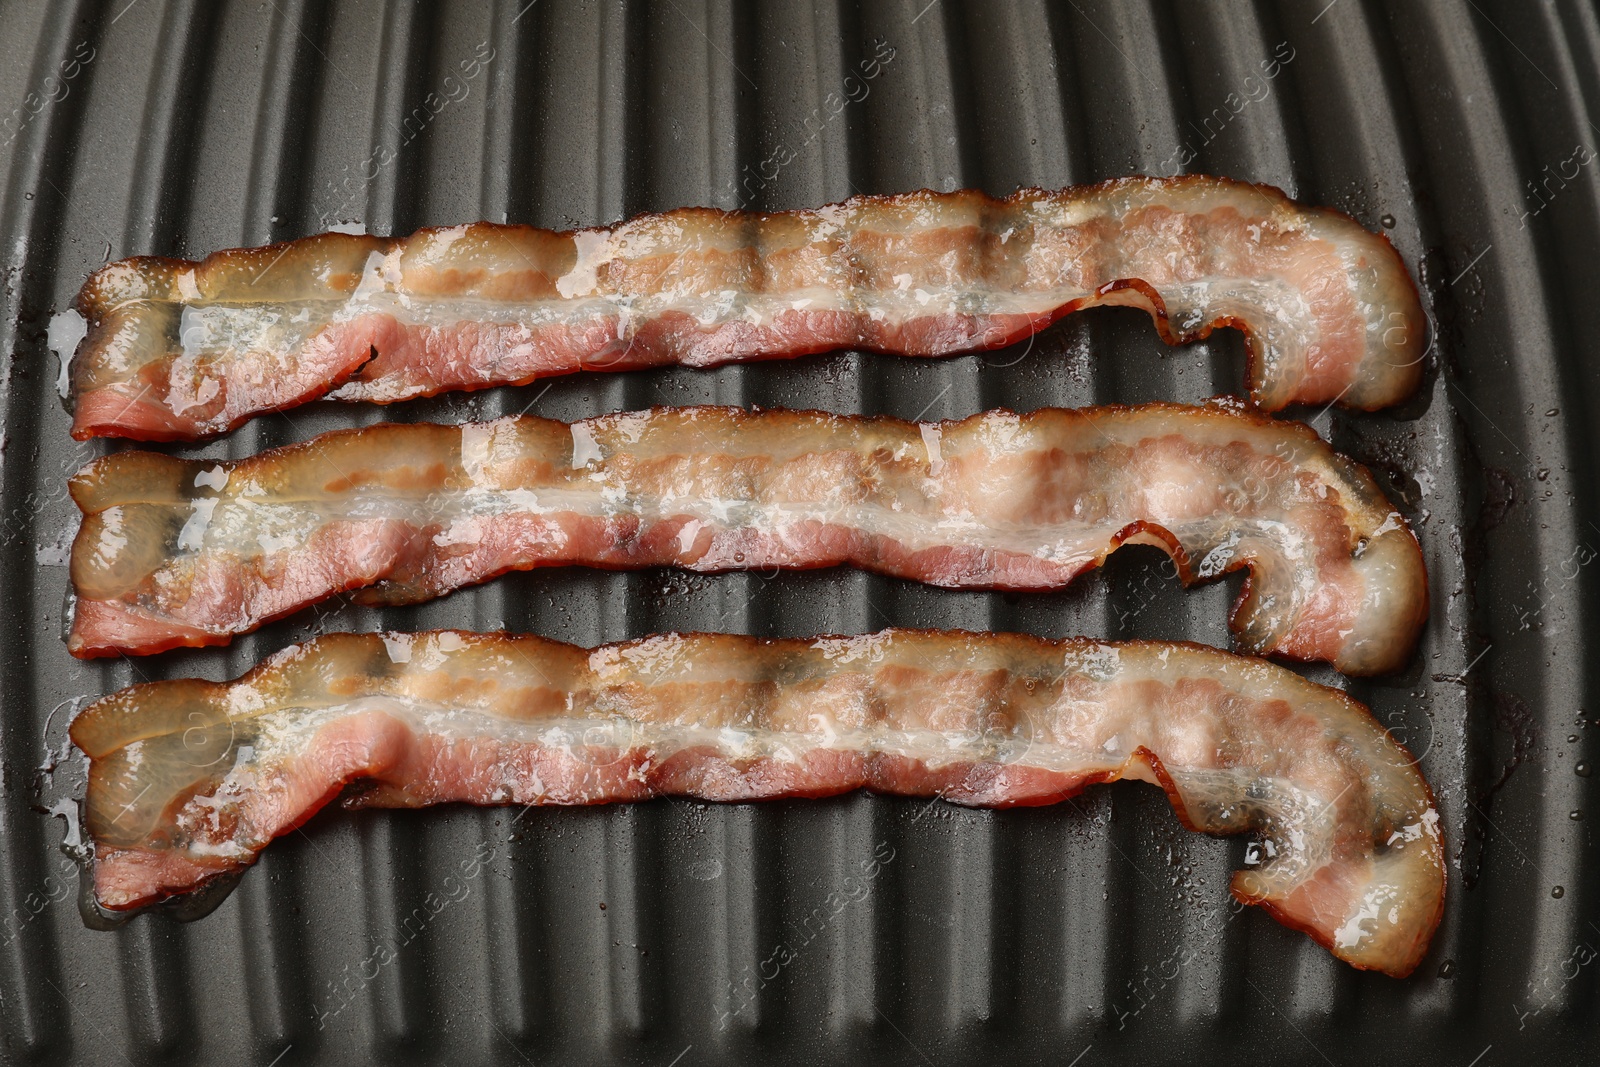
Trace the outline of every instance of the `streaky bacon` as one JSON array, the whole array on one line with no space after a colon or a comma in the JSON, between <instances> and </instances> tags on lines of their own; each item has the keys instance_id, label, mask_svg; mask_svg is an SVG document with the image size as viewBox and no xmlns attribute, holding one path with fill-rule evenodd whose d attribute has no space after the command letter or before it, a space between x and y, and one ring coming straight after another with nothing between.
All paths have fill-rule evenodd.
<instances>
[{"instance_id":1,"label":"streaky bacon","mask_svg":"<svg viewBox=\"0 0 1600 1067\"><path fill-rule=\"evenodd\" d=\"M565 423L526 416L461 426L383 425L334 433L237 461L192 461L128 451L96 460L72 479L71 492L84 514L70 560L77 600L69 647L78 656L153 652L181 645L214 644L344 590L369 603L412 603L512 570L567 564L617 568L671 565L700 571L819 567L845 563L950 588L1044 589L1062 586L1125 543L1154 544L1170 553L1187 583L1246 566L1250 576L1231 619L1245 650L1329 661L1351 674L1390 671L1408 659L1427 611L1426 575L1416 539L1364 470L1335 453L1307 427L1227 408L1155 405L987 414L941 423L715 407L649 410Z\"/></svg>"},{"instance_id":2,"label":"streaky bacon","mask_svg":"<svg viewBox=\"0 0 1600 1067\"><path fill-rule=\"evenodd\" d=\"M1274 665L1195 645L894 630L866 636L776 640L727 635L665 635L587 650L537 637L451 632L328 635L273 656L236 682L162 681L135 686L90 705L71 725L71 737L90 758L85 821L94 845L94 893L107 909L130 909L185 892L253 863L261 850L340 795L349 807L415 807L438 803L591 805L669 795L728 801L831 795L859 789L989 807L1054 804L1095 783L1130 777L1161 785L1187 828L1214 834L1259 832L1265 843L1233 878L1231 890L1356 966L1404 976L1418 964L1440 919L1446 878L1438 813L1416 763L1355 700Z\"/></svg>"},{"instance_id":3,"label":"streaky bacon","mask_svg":"<svg viewBox=\"0 0 1600 1067\"><path fill-rule=\"evenodd\" d=\"M1251 395L1263 409L1337 402L1370 410L1405 400L1420 379L1425 320L1414 285L1393 246L1343 214L1296 204L1275 188L1204 176L1131 178L1051 192L1029 188L999 200L975 191L856 197L832 207L765 214L689 208L571 233L485 223L423 230L406 239L328 233L264 248L220 251L199 262L141 256L111 264L90 276L76 302L90 326L73 362L74 435L175 441L225 432L254 416L321 397L385 403L447 391L521 383L577 371L778 359L843 348L930 357L1004 347L1081 307L1128 304L1149 310L1168 344L1204 337L1217 325L1239 326L1249 335Z\"/></svg>"}]
</instances>

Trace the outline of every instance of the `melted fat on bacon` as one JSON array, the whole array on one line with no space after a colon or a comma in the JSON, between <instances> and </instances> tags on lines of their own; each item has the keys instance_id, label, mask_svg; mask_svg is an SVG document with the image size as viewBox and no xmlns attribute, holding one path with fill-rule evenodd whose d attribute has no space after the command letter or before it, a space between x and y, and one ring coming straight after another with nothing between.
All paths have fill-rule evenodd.
<instances>
[{"instance_id":1,"label":"melted fat on bacon","mask_svg":"<svg viewBox=\"0 0 1600 1067\"><path fill-rule=\"evenodd\" d=\"M356 807L416 807L440 803L578 805L682 795L716 801L825 796L860 789L988 807L1050 804L1093 784L1129 777L1161 785L1186 827L1213 834L1258 833L1265 844L1234 877L1231 890L1356 966L1404 976L1422 959L1442 911L1445 877L1438 813L1415 762L1356 701L1274 665L1195 645L892 630L866 636L776 640L726 635L665 635L588 650L536 637L459 633L332 635L283 651L235 682L161 681L134 686L89 706L71 725L71 738L91 758L85 818L94 846L94 893L105 908L130 909L190 890L253 863L262 849L338 796Z\"/></svg>"},{"instance_id":2,"label":"melted fat on bacon","mask_svg":"<svg viewBox=\"0 0 1600 1067\"><path fill-rule=\"evenodd\" d=\"M1024 190L998 200L976 191L857 197L830 207L766 214L687 208L600 228L565 233L485 223L423 230L406 239L328 233L263 248L220 251L199 262L146 257L118 261L90 276L76 302L89 327L72 364L76 437L119 436L148 440L190 439L227 431L255 415L322 397L385 403L447 391L521 383L570 372L786 358L844 348L929 357L1004 347L1081 307L1118 304L1148 309L1168 344L1203 337L1218 325L1240 326L1248 335L1251 395L1263 409L1338 402L1368 410L1405 400L1420 379L1425 320L1414 285L1392 245L1343 214L1296 204L1274 188L1203 176L1129 179L1058 191Z\"/></svg>"},{"instance_id":3,"label":"melted fat on bacon","mask_svg":"<svg viewBox=\"0 0 1600 1067\"><path fill-rule=\"evenodd\" d=\"M713 407L651 410L565 423L526 416L464 426L386 425L342 431L238 461L187 461L153 453L123 452L95 461L72 479L71 490L84 515L70 559L76 598L69 648L80 657L215 644L342 591L379 605L418 602L510 570L570 564L615 568L673 565L699 571L852 565L949 588L1047 589L1061 587L1124 543L1153 544L1170 553L1186 583L1248 567L1249 578L1230 620L1243 650L1333 663L1350 674L1389 672L1408 659L1427 611L1426 575L1416 539L1364 470L1333 452L1307 427L1228 409L1156 404L1139 407L987 413L943 423Z\"/></svg>"}]
</instances>

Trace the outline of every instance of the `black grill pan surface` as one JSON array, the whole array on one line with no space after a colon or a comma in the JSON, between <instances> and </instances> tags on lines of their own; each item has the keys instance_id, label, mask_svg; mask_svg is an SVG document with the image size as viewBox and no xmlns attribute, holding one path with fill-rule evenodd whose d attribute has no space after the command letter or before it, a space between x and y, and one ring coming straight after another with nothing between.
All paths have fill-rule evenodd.
<instances>
[{"instance_id":1,"label":"black grill pan surface","mask_svg":"<svg viewBox=\"0 0 1600 1067\"><path fill-rule=\"evenodd\" d=\"M1600 756L1595 660L1599 358L1592 325L1600 242L1600 13L1578 0L895 2L852 4L510 0L493 4L163 0L18 0L0 5L0 353L0 1062L65 1064L536 1063L1401 1063L1594 1063L1600 936L1591 767ZM93 663L72 661L61 642L73 509L66 476L109 446L72 443L58 382L70 300L90 270L129 254L187 256L351 226L379 235L488 218L566 229L684 205L780 209L911 189L1050 187L1180 169L1268 182L1388 233L1417 277L1431 321L1427 378L1415 402L1392 412L1292 411L1372 469L1418 530L1429 564L1434 610L1417 659L1400 677L1350 682L1322 667L1304 673L1350 690L1419 756L1443 811L1452 888L1430 958L1405 982L1357 972L1225 892L1247 844L1185 833L1157 789L1103 785L1056 807L998 813L868 796L741 806L668 801L605 808L325 813L272 847L210 915L189 923L150 913L109 931L85 926L72 850L83 771L64 729L85 701L144 678L237 675L264 655L319 631L499 626L588 644L683 628L800 636L906 625L1226 642L1227 582L1183 592L1159 553L1131 548L1060 594L946 592L844 570L772 576L550 571L509 576L417 608L378 611L334 602L217 649ZM586 376L381 409L324 403L265 418L183 456L232 457L379 419L463 421L527 410L564 419L658 404L731 403L944 419L991 408L1198 399L1241 389L1245 350L1236 332L1168 350L1140 312L1082 313L1009 350L933 362L848 353L757 366Z\"/></svg>"}]
</instances>

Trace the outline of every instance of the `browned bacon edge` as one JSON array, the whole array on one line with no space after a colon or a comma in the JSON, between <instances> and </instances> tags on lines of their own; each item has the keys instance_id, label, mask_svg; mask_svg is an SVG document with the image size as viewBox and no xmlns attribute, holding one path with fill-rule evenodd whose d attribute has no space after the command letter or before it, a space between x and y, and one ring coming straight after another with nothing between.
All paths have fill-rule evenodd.
<instances>
[{"instance_id":1,"label":"browned bacon edge","mask_svg":"<svg viewBox=\"0 0 1600 1067\"><path fill-rule=\"evenodd\" d=\"M1432 794L1412 759L1356 701L1273 665L1186 643L1051 641L1021 635L892 630L863 636L773 640L721 634L670 634L587 650L537 637L455 632L328 635L277 654L234 682L163 681L134 686L92 704L71 724L71 738L91 759L84 820L93 844L94 889L101 906L124 911L191 891L253 863L263 848L338 797L354 807L416 807L446 802L574 805L684 796L720 801L826 796L859 789L987 807L1054 804L1095 783L1135 777L1162 786L1184 826L1216 835L1258 831L1264 848L1231 882L1238 900L1263 906L1355 966L1405 976L1419 963L1442 914L1445 880L1442 840Z\"/></svg>"},{"instance_id":2,"label":"browned bacon edge","mask_svg":"<svg viewBox=\"0 0 1600 1067\"><path fill-rule=\"evenodd\" d=\"M1274 187L1194 174L1175 178L1131 177L1053 192L1027 188L1000 200L972 190L856 197L827 208L764 214L686 208L595 229L563 232L488 223L421 230L408 239L329 233L259 248L221 250L199 262L150 256L121 260L92 274L75 301L89 328L73 362L74 435L181 441L225 432L258 415L323 397L384 403L446 391L516 384L578 371L787 358L845 348L925 357L995 349L1023 339L1078 308L1118 304L1146 308L1168 345L1204 338L1217 326L1238 326L1248 337L1250 394L1263 409L1334 402L1369 410L1401 402L1419 382L1426 320L1413 282L1390 242L1337 211L1301 206ZM280 333L263 347L191 348L182 311L208 306L258 309L271 304ZM338 321L298 328L283 324L299 315L328 316L366 284L387 285L408 304L444 306L446 313L414 322L365 304ZM702 314L692 302L729 291L751 298L822 292L838 294L839 307L812 306L811 298L762 314ZM1014 251L1050 209L1115 202L1104 214L1049 228L1021 255ZM851 300L909 287L932 297L902 314L868 313ZM660 307L631 316L594 305L609 298L656 300ZM1292 298L1268 300L1230 282L1288 285ZM555 321L525 319L529 309L553 303L567 310ZM850 234L835 236L833 219L847 217Z\"/></svg>"}]
</instances>

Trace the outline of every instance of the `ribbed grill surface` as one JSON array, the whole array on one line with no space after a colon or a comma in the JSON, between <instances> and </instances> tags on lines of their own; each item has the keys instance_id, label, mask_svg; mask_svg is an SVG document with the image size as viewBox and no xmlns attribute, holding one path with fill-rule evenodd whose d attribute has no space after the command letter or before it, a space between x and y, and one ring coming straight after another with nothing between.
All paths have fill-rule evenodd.
<instances>
[{"instance_id":1,"label":"ribbed grill surface","mask_svg":"<svg viewBox=\"0 0 1600 1067\"><path fill-rule=\"evenodd\" d=\"M0 6L0 231L4 425L0 506L0 1061L23 1063L909 1063L1005 1062L1592 1063L1600 928L1589 765L1599 759L1595 496L1600 359L1590 321L1600 279L1600 129L1600 15L1584 2L1312 0L1306 2L822 3L504 1L497 4L38 0ZM66 721L81 702L140 679L197 674L222 679L314 631L503 626L590 644L676 628L796 635L908 625L1225 642L1229 583L1183 592L1155 552L1133 548L1059 595L944 592L848 571L711 577L559 571L511 576L412 610L325 607L219 649L86 665L68 658L60 637L73 509L64 479L103 446L71 443L46 328L94 267L129 254L197 255L359 223L375 234L487 218L566 228L689 204L779 209L915 188L1054 186L1183 168L1269 182L1388 231L1417 276L1436 328L1424 392L1397 413L1296 412L1375 471L1418 528L1432 573L1433 616L1416 664L1403 678L1348 683L1326 668L1308 675L1350 688L1417 753L1444 809L1453 887L1432 956L1410 981L1357 973L1253 908L1235 916L1224 887L1246 844L1186 834L1157 790L1118 784L1052 808L996 813L868 797L727 807L675 801L587 810L324 814L271 848L215 914L188 925L150 914L111 932L86 930L75 905L77 873L59 849L83 771L64 747ZM1086 312L1009 351L938 362L845 354L758 366L593 376L380 409L322 404L263 419L188 455L230 456L382 419L463 421L525 410L567 419L658 404L727 403L942 418L989 409L1204 397L1240 389L1244 349L1236 334L1169 351L1141 313Z\"/></svg>"}]
</instances>

